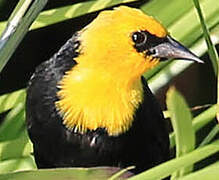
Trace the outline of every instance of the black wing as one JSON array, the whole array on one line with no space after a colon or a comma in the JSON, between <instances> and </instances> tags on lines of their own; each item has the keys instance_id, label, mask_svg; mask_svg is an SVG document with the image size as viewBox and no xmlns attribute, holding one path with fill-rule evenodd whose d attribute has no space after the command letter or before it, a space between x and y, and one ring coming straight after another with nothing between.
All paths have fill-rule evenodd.
<instances>
[{"instance_id":1,"label":"black wing","mask_svg":"<svg viewBox=\"0 0 219 180\"><path fill-rule=\"evenodd\" d=\"M52 166L46 163L49 162L49 155L47 160L41 158L45 157L43 153L50 153L52 154L56 152L56 144L63 143L58 141L63 134L63 127L61 118L58 113L56 109L54 104L58 99L56 95L58 90L57 84L62 78L66 71L72 69L77 63L72 59L79 55L76 51L79 43L74 35L70 40L68 40L62 48L49 60L45 62L38 66L30 81L27 89L26 108L26 116L27 128L29 136L33 143L34 147L34 153L37 165L40 161L46 168ZM42 144L46 144L48 146L40 145ZM43 150L43 147L48 148ZM40 156L37 154L43 154Z\"/></svg>"}]
</instances>

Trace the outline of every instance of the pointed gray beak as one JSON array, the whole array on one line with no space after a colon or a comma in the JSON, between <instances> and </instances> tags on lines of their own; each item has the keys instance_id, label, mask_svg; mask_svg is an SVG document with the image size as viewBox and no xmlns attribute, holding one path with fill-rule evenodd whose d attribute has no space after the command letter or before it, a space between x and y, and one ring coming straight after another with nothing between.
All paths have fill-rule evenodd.
<instances>
[{"instance_id":1,"label":"pointed gray beak","mask_svg":"<svg viewBox=\"0 0 219 180\"><path fill-rule=\"evenodd\" d=\"M202 60L181 44L169 36L167 36L165 41L162 43L156 46L149 49L153 57L169 59L183 59L193 61L200 63L204 63Z\"/></svg>"}]
</instances>

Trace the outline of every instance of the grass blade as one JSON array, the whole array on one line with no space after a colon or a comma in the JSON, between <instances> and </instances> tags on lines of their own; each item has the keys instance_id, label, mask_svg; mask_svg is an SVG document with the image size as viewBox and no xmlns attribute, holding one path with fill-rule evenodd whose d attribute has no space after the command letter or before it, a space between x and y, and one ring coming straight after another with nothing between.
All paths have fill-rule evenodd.
<instances>
[{"instance_id":1,"label":"grass blade","mask_svg":"<svg viewBox=\"0 0 219 180\"><path fill-rule=\"evenodd\" d=\"M8 22L8 25L6 29L2 34L0 41L0 73L9 59L12 55L16 48L23 38L28 31L28 30L30 26L37 16L41 10L46 4L48 0L42 0L34 1L32 4L32 1L29 0L24 2L29 2L29 4L23 4L23 6L21 6L21 11L18 10L16 14L12 16L14 17ZM30 5L30 7L28 6L26 5Z\"/></svg>"},{"instance_id":2,"label":"grass blade","mask_svg":"<svg viewBox=\"0 0 219 180\"><path fill-rule=\"evenodd\" d=\"M208 51L212 64L215 74L216 76L217 74L217 80L218 78L217 84L218 88L217 86L217 106L218 104L217 112L216 116L219 123L219 73L218 69L219 69L218 55L215 47L211 40L210 34L206 24L205 21L200 5L198 0L193 0L195 6L200 20L201 25L206 42L208 47ZM216 6L218 5L216 4L215 4Z\"/></svg>"},{"instance_id":3,"label":"grass blade","mask_svg":"<svg viewBox=\"0 0 219 180\"><path fill-rule=\"evenodd\" d=\"M207 135L199 146L200 147L201 147L207 144L212 141L215 136L219 133L219 125L218 124L213 127L215 128L212 128L212 129L208 135Z\"/></svg>"},{"instance_id":4,"label":"grass blade","mask_svg":"<svg viewBox=\"0 0 219 180\"><path fill-rule=\"evenodd\" d=\"M192 151L195 147L195 135L194 131L192 127L192 116L190 111L184 99L180 93L176 91L176 89L172 87L168 90L167 95L167 103L166 101L168 111L169 111L171 122L175 133L176 145L176 156L177 158L186 154ZM175 179L184 175L187 174L192 171L193 167L184 167L172 175L171 179Z\"/></svg>"},{"instance_id":5,"label":"grass blade","mask_svg":"<svg viewBox=\"0 0 219 180\"><path fill-rule=\"evenodd\" d=\"M214 119L216 115L216 110L217 106L215 105L211 107L206 110L194 118L192 122L192 126L195 132L196 132L206 125ZM175 145L175 133L173 133L175 132L171 133L169 137L170 137L170 146L172 149Z\"/></svg>"},{"instance_id":6,"label":"grass blade","mask_svg":"<svg viewBox=\"0 0 219 180\"><path fill-rule=\"evenodd\" d=\"M107 179L113 175L114 174L121 170L122 169L110 167L97 167L95 168L73 168L53 169L43 169L35 171L28 171L11 173L5 174L1 174L0 176L0 180L40 180L38 179L47 180L62 180L66 179L79 180L83 180L87 179L92 180L100 180ZM132 174L127 172L124 176L118 178L120 179L124 179L130 176Z\"/></svg>"},{"instance_id":7,"label":"grass blade","mask_svg":"<svg viewBox=\"0 0 219 180\"><path fill-rule=\"evenodd\" d=\"M22 131L24 132L17 138L13 140L5 141L0 143L0 161L4 161L4 160L20 158L26 156L31 155L29 154L33 151L31 143L29 141L29 137L28 139L26 131Z\"/></svg>"},{"instance_id":8,"label":"grass blade","mask_svg":"<svg viewBox=\"0 0 219 180\"><path fill-rule=\"evenodd\" d=\"M193 0L195 6L198 13L198 14L200 21L203 32L204 37L206 41L208 48L209 55L212 62L212 63L214 70L214 71L217 76L218 64L218 55L216 51L216 49L211 40L209 31L207 27L206 23L204 19L202 11L198 0ZM214 5L218 6L217 4Z\"/></svg>"},{"instance_id":9,"label":"grass blade","mask_svg":"<svg viewBox=\"0 0 219 180\"><path fill-rule=\"evenodd\" d=\"M23 89L19 90L18 90L11 93L5 94L0 96L0 113L7 111L14 107L20 103L23 103L25 101L26 95L26 91Z\"/></svg>"},{"instance_id":10,"label":"grass blade","mask_svg":"<svg viewBox=\"0 0 219 180\"><path fill-rule=\"evenodd\" d=\"M96 1L88 1L79 3L72 5L67 6L54 9L47 10L42 12L30 28L31 30L41 28L50 25L66 20L74 18L80 16L103 9L109 7L123 3L132 2L137 0L116 0L118 1L110 0L98 0Z\"/></svg>"},{"instance_id":11,"label":"grass blade","mask_svg":"<svg viewBox=\"0 0 219 180\"><path fill-rule=\"evenodd\" d=\"M0 141L4 141L14 139L18 137L22 132L23 131L25 126L24 123L25 115L24 108L24 104L22 103L20 103L8 113L0 127L0 132L1 136L0 137Z\"/></svg>"},{"instance_id":12,"label":"grass blade","mask_svg":"<svg viewBox=\"0 0 219 180\"><path fill-rule=\"evenodd\" d=\"M218 166L219 168L219 162L217 162L212 165L208 166L207 167L202 169L198 171L183 177L178 179L179 180L216 180L219 175Z\"/></svg>"},{"instance_id":13,"label":"grass blade","mask_svg":"<svg viewBox=\"0 0 219 180\"><path fill-rule=\"evenodd\" d=\"M3 161L0 162L0 170L1 174L0 175L0 179L3 180L5 176L6 177L8 176L3 174L4 173L10 173L15 171L28 170L36 169L36 166L34 160L32 156L26 156L28 157L23 157L19 158L11 159ZM22 179L25 180L29 180L27 179Z\"/></svg>"}]
</instances>

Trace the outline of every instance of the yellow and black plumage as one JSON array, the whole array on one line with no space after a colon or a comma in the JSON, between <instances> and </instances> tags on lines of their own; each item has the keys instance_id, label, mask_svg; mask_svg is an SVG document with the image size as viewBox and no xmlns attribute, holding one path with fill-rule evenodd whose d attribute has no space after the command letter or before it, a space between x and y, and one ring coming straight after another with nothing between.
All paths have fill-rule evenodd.
<instances>
[{"instance_id":1,"label":"yellow and black plumage","mask_svg":"<svg viewBox=\"0 0 219 180\"><path fill-rule=\"evenodd\" d=\"M170 37L164 27L151 17L144 14L136 9L121 6L113 10L101 12L93 22L80 31L75 33L57 53L49 60L38 66L30 81L27 92L26 113L28 133L33 144L36 163L39 168L68 167L114 166L118 167L137 166L133 172L137 173L163 162L169 158L169 140L162 112L154 96L151 92L142 74L156 65L161 59L174 58L183 58L201 62L194 54Z\"/></svg>"}]
</instances>

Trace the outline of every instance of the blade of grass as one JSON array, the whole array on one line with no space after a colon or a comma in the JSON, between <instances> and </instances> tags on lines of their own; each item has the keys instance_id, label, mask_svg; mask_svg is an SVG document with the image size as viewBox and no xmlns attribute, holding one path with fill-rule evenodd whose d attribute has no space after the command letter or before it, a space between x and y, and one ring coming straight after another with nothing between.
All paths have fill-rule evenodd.
<instances>
[{"instance_id":1,"label":"blade of grass","mask_svg":"<svg viewBox=\"0 0 219 180\"><path fill-rule=\"evenodd\" d=\"M32 0L20 0L16 7L15 8L9 19L7 27L3 33L1 39L1 43L0 45L3 45L2 41L7 40L8 37L13 33L15 29L21 21L22 18L26 12L30 5Z\"/></svg>"},{"instance_id":2,"label":"blade of grass","mask_svg":"<svg viewBox=\"0 0 219 180\"><path fill-rule=\"evenodd\" d=\"M215 153L219 151L219 140L217 140L210 144L203 147L197 149L181 157L173 159L160 165L150 169L133 177L129 178L129 180L143 180L141 179L148 180L155 180L164 178L168 176L177 170L181 169L183 167L189 166L201 160L206 158Z\"/></svg>"},{"instance_id":3,"label":"blade of grass","mask_svg":"<svg viewBox=\"0 0 219 180\"><path fill-rule=\"evenodd\" d=\"M24 120L25 118L24 105L23 103L19 103L16 107L11 110L6 116L3 122L0 127L0 132L1 136L0 137L0 141L4 141L16 138L24 131Z\"/></svg>"},{"instance_id":4,"label":"blade of grass","mask_svg":"<svg viewBox=\"0 0 219 180\"><path fill-rule=\"evenodd\" d=\"M34 158L32 156L29 156L20 158L12 159L11 159L3 161L0 162L0 170L1 174L0 175L0 179L5 179L2 177L6 177L8 176L4 176L3 172L4 173L10 173L16 171L27 170L31 170L36 169L36 164L35 166ZM28 179L24 179L22 180L26 180Z\"/></svg>"},{"instance_id":5,"label":"blade of grass","mask_svg":"<svg viewBox=\"0 0 219 180\"><path fill-rule=\"evenodd\" d=\"M192 122L192 126L195 132L197 132L199 130L214 119L216 115L216 112L217 106L215 105L211 107L206 110L194 118ZM175 145L175 133L173 133L175 132L171 133L169 137L170 137L170 148L173 148Z\"/></svg>"},{"instance_id":6,"label":"blade of grass","mask_svg":"<svg viewBox=\"0 0 219 180\"><path fill-rule=\"evenodd\" d=\"M209 133L204 139L199 146L200 147L205 146L205 145L210 143L213 139L219 132L219 125L218 124L213 127L215 128L212 128L212 129Z\"/></svg>"},{"instance_id":7,"label":"blade of grass","mask_svg":"<svg viewBox=\"0 0 219 180\"><path fill-rule=\"evenodd\" d=\"M120 0L116 1L112 0L99 0L95 1L91 1L83 2L72 5L67 6L54 9L47 10L42 12L30 28L31 30L41 28L50 25L66 20L74 18L86 14L97 11L102 9L120 4L125 3L136 1L137 0Z\"/></svg>"},{"instance_id":8,"label":"blade of grass","mask_svg":"<svg viewBox=\"0 0 219 180\"><path fill-rule=\"evenodd\" d=\"M175 135L176 147L176 156L177 158L186 154L194 150L195 146L195 135L194 131L192 127L192 116L187 104L181 94L179 92L175 91L177 90L173 87L168 90L167 95L167 101L166 99L167 108L169 112L171 121L174 131ZM171 179L175 179L183 176L191 172L193 168L193 166L189 166L191 167L185 167L175 172L174 173L171 177ZM186 129L186 134L185 132Z\"/></svg>"},{"instance_id":9,"label":"blade of grass","mask_svg":"<svg viewBox=\"0 0 219 180\"><path fill-rule=\"evenodd\" d=\"M73 168L45 169L36 170L19 172L4 174L0 174L0 180L40 180L38 179L47 180L86 180L84 179L93 180L100 180L107 179L120 170L119 168L107 167L96 167L94 168ZM127 177L121 177L121 175L119 179L124 179ZM129 175L130 174L126 175L129 176Z\"/></svg>"},{"instance_id":10,"label":"blade of grass","mask_svg":"<svg viewBox=\"0 0 219 180\"><path fill-rule=\"evenodd\" d=\"M17 138L13 140L5 141L0 143L0 161L4 161L4 160L20 158L25 156L29 156L33 150L32 148L32 144L31 144L27 135L26 131L22 131L24 132Z\"/></svg>"},{"instance_id":11,"label":"blade of grass","mask_svg":"<svg viewBox=\"0 0 219 180\"><path fill-rule=\"evenodd\" d=\"M218 170L219 166L219 162L217 162L212 165L208 166L207 167L195 172L183 177L178 179L179 180L216 180L218 176L219 178L219 172Z\"/></svg>"},{"instance_id":12,"label":"blade of grass","mask_svg":"<svg viewBox=\"0 0 219 180\"><path fill-rule=\"evenodd\" d=\"M168 27L171 25L175 22L180 21L180 18L184 16L190 11L193 6L192 1L190 0L183 0L185 1L179 0L169 1L167 4L166 1L157 1L153 0L155 1L149 1L149 2L144 4L141 8L144 12L148 13L159 20L167 27ZM202 0L201 1L202 3ZM182 7L184 8L181 8Z\"/></svg>"},{"instance_id":13,"label":"blade of grass","mask_svg":"<svg viewBox=\"0 0 219 180\"><path fill-rule=\"evenodd\" d=\"M26 93L25 89L21 89L16 91L15 91L11 93L5 94L0 96L0 113L7 111L16 106L17 104L22 103L25 101Z\"/></svg>"},{"instance_id":14,"label":"blade of grass","mask_svg":"<svg viewBox=\"0 0 219 180\"><path fill-rule=\"evenodd\" d=\"M0 21L0 36L6 27L7 25L7 22L6 21L2 21L1 23Z\"/></svg>"},{"instance_id":15,"label":"blade of grass","mask_svg":"<svg viewBox=\"0 0 219 180\"><path fill-rule=\"evenodd\" d=\"M198 0L193 0L193 2L196 8L200 21L203 32L204 37L206 41L208 49L208 51L210 58L211 59L215 74L217 75L218 65L218 55L216 51L216 49L211 40L209 31L206 24L201 8ZM215 6L215 7L217 6L219 7L216 3ZM218 102L219 104L219 100L218 98ZM213 9L213 6L212 7Z\"/></svg>"},{"instance_id":16,"label":"blade of grass","mask_svg":"<svg viewBox=\"0 0 219 180\"><path fill-rule=\"evenodd\" d=\"M48 0L43 0L33 1L33 2L29 0L24 2L29 2L28 4L24 3L22 7L21 5L21 11L17 10L17 12L13 17L8 23L8 25L6 29L2 34L0 41L0 72L1 72L3 68L15 50L16 48L23 38L28 31L29 27L35 19L41 10L46 4Z\"/></svg>"},{"instance_id":17,"label":"blade of grass","mask_svg":"<svg viewBox=\"0 0 219 180\"><path fill-rule=\"evenodd\" d=\"M193 0L193 2L196 8L200 21L204 36L207 44L208 50L209 55L214 69L215 75L216 75L218 80L217 83L217 101L218 109L217 107L217 112L216 116L219 123L219 73L218 69L219 69L218 55L216 49L211 40L209 31L206 24L201 8L198 0Z\"/></svg>"},{"instance_id":18,"label":"blade of grass","mask_svg":"<svg viewBox=\"0 0 219 180\"><path fill-rule=\"evenodd\" d=\"M186 45L187 46L192 44L189 43L194 41L194 39L190 37L195 36L197 37L196 33L200 35L198 36L202 35L202 31L200 29L200 23L196 14L195 8L191 8L190 10L179 19L171 25L168 29L170 33L173 37L177 37L180 41ZM200 4L204 7L204 11L206 15L206 23L209 24L210 19L215 16L217 17L219 6L217 5L215 5L215 1L213 0L202 0ZM217 20L216 24L219 22L218 17Z\"/></svg>"}]
</instances>

